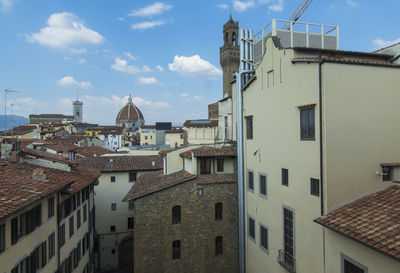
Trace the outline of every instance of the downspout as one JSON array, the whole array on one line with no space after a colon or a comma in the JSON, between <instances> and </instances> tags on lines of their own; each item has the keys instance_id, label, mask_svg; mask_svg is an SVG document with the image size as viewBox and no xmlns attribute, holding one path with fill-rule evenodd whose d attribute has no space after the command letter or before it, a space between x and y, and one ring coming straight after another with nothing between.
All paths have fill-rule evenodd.
<instances>
[{"instance_id":1,"label":"downspout","mask_svg":"<svg viewBox=\"0 0 400 273\"><path fill-rule=\"evenodd\" d=\"M60 227L60 222L59 215L60 211L59 192L57 192L57 197L56 195L57 201L56 219L57 223L57 243L57 264L58 268L57 272L61 272L60 267L60 253L61 249L60 244L60 233L59 235Z\"/></svg>"},{"instance_id":2,"label":"downspout","mask_svg":"<svg viewBox=\"0 0 400 273\"><path fill-rule=\"evenodd\" d=\"M324 193L323 188L324 190L323 183L323 142L322 131L323 133L322 124L322 63L323 63L321 55L321 51L319 51L318 60L319 93L319 127L320 149L320 195L321 217L324 213ZM323 233L323 265L324 273L326 270L326 255L325 234L325 230L324 227L322 231Z\"/></svg>"}]
</instances>

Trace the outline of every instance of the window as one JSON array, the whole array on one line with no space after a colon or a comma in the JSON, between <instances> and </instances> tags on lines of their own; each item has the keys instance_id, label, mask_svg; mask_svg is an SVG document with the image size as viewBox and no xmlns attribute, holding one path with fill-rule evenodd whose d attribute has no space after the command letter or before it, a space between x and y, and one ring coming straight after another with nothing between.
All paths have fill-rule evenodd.
<instances>
[{"instance_id":1,"label":"window","mask_svg":"<svg viewBox=\"0 0 400 273\"><path fill-rule=\"evenodd\" d=\"M1 224L0 227L0 254L3 250L4 252L5 246L5 224Z\"/></svg>"},{"instance_id":2,"label":"window","mask_svg":"<svg viewBox=\"0 0 400 273\"><path fill-rule=\"evenodd\" d=\"M264 225L260 224L260 246L264 251L268 253L269 248L268 247L268 227L267 229Z\"/></svg>"},{"instance_id":3,"label":"window","mask_svg":"<svg viewBox=\"0 0 400 273\"><path fill-rule=\"evenodd\" d=\"M129 205L129 210L133 210L134 208L134 200L129 200L129 201L128 205L129 203L128 207Z\"/></svg>"},{"instance_id":4,"label":"window","mask_svg":"<svg viewBox=\"0 0 400 273\"><path fill-rule=\"evenodd\" d=\"M65 243L65 224L62 224L59 228L59 242L60 246L63 246Z\"/></svg>"},{"instance_id":5,"label":"window","mask_svg":"<svg viewBox=\"0 0 400 273\"><path fill-rule=\"evenodd\" d=\"M253 171L248 170L248 190L252 191L253 193L254 191L254 175Z\"/></svg>"},{"instance_id":6,"label":"window","mask_svg":"<svg viewBox=\"0 0 400 273\"><path fill-rule=\"evenodd\" d=\"M263 197L267 198L267 176L264 174L260 174L259 177L259 181L260 195Z\"/></svg>"},{"instance_id":7,"label":"window","mask_svg":"<svg viewBox=\"0 0 400 273\"><path fill-rule=\"evenodd\" d=\"M224 160L222 159L217 159L217 172L223 172L224 170Z\"/></svg>"},{"instance_id":8,"label":"window","mask_svg":"<svg viewBox=\"0 0 400 273\"><path fill-rule=\"evenodd\" d=\"M79 207L81 204L80 191L76 193L77 206Z\"/></svg>"},{"instance_id":9,"label":"window","mask_svg":"<svg viewBox=\"0 0 400 273\"><path fill-rule=\"evenodd\" d=\"M128 229L133 229L134 225L134 218L132 217L128 217Z\"/></svg>"},{"instance_id":10,"label":"window","mask_svg":"<svg viewBox=\"0 0 400 273\"><path fill-rule=\"evenodd\" d=\"M314 111L315 113L315 109L314 107L308 108L301 108L300 111L300 118L301 136L301 140L314 140L315 138L315 117Z\"/></svg>"},{"instance_id":11,"label":"window","mask_svg":"<svg viewBox=\"0 0 400 273\"><path fill-rule=\"evenodd\" d=\"M249 117L244 118L246 119L246 138L249 139L253 139L253 117L251 116Z\"/></svg>"},{"instance_id":12,"label":"window","mask_svg":"<svg viewBox=\"0 0 400 273\"><path fill-rule=\"evenodd\" d=\"M81 242L79 241L77 245L77 249L76 247L77 253L77 257L78 265L81 259Z\"/></svg>"},{"instance_id":13,"label":"window","mask_svg":"<svg viewBox=\"0 0 400 273\"><path fill-rule=\"evenodd\" d=\"M112 254L115 254L116 252L115 248L114 250L113 248L111 251Z\"/></svg>"},{"instance_id":14,"label":"window","mask_svg":"<svg viewBox=\"0 0 400 273\"><path fill-rule=\"evenodd\" d=\"M110 228L110 232L115 232L116 230L116 226L115 225L111 225Z\"/></svg>"},{"instance_id":15,"label":"window","mask_svg":"<svg viewBox=\"0 0 400 273\"><path fill-rule=\"evenodd\" d=\"M48 218L49 218L55 215L54 197L52 197L48 199Z\"/></svg>"},{"instance_id":16,"label":"window","mask_svg":"<svg viewBox=\"0 0 400 273\"><path fill-rule=\"evenodd\" d=\"M198 188L197 192L198 196L202 196L203 194L203 188Z\"/></svg>"},{"instance_id":17,"label":"window","mask_svg":"<svg viewBox=\"0 0 400 273\"><path fill-rule=\"evenodd\" d=\"M248 219L248 235L254 242L255 240L255 220L249 216Z\"/></svg>"},{"instance_id":18,"label":"window","mask_svg":"<svg viewBox=\"0 0 400 273\"><path fill-rule=\"evenodd\" d=\"M79 209L77 212L77 229L79 229L81 225L81 212Z\"/></svg>"},{"instance_id":19,"label":"window","mask_svg":"<svg viewBox=\"0 0 400 273\"><path fill-rule=\"evenodd\" d=\"M310 191L311 195L318 196L320 195L320 189L319 180L317 179L311 178L310 181Z\"/></svg>"},{"instance_id":20,"label":"window","mask_svg":"<svg viewBox=\"0 0 400 273\"><path fill-rule=\"evenodd\" d=\"M69 219L69 237L71 238L73 236L74 232L74 216L71 216Z\"/></svg>"},{"instance_id":21,"label":"window","mask_svg":"<svg viewBox=\"0 0 400 273\"><path fill-rule=\"evenodd\" d=\"M48 254L49 252L48 256L49 260L54 256L55 252L55 233L52 233L48 238Z\"/></svg>"},{"instance_id":22,"label":"window","mask_svg":"<svg viewBox=\"0 0 400 273\"><path fill-rule=\"evenodd\" d=\"M288 186L288 169L285 169L283 167L281 172L282 174L282 185L287 186Z\"/></svg>"},{"instance_id":23,"label":"window","mask_svg":"<svg viewBox=\"0 0 400 273\"><path fill-rule=\"evenodd\" d=\"M182 223L181 222L181 207L179 206L174 206L172 209L172 223L173 225L178 224Z\"/></svg>"},{"instance_id":24,"label":"window","mask_svg":"<svg viewBox=\"0 0 400 273\"><path fill-rule=\"evenodd\" d=\"M86 203L83 207L83 221L84 223L87 219L87 207Z\"/></svg>"},{"instance_id":25,"label":"window","mask_svg":"<svg viewBox=\"0 0 400 273\"><path fill-rule=\"evenodd\" d=\"M215 220L218 221L222 220L223 218L223 204L219 202L215 204Z\"/></svg>"},{"instance_id":26,"label":"window","mask_svg":"<svg viewBox=\"0 0 400 273\"><path fill-rule=\"evenodd\" d=\"M341 272L344 273L366 273L368 272L368 268L367 267L352 259L343 254L341 254Z\"/></svg>"},{"instance_id":27,"label":"window","mask_svg":"<svg viewBox=\"0 0 400 273\"><path fill-rule=\"evenodd\" d=\"M114 211L116 210L116 203L112 203L111 206L111 210Z\"/></svg>"},{"instance_id":28,"label":"window","mask_svg":"<svg viewBox=\"0 0 400 273\"><path fill-rule=\"evenodd\" d=\"M130 172L129 175L129 182L136 182L137 178L137 173L135 172Z\"/></svg>"},{"instance_id":29,"label":"window","mask_svg":"<svg viewBox=\"0 0 400 273\"><path fill-rule=\"evenodd\" d=\"M382 169L382 181L391 181L392 179L392 167L390 166L383 166Z\"/></svg>"},{"instance_id":30,"label":"window","mask_svg":"<svg viewBox=\"0 0 400 273\"><path fill-rule=\"evenodd\" d=\"M200 174L211 174L211 160L206 158L200 158L198 159L200 163Z\"/></svg>"},{"instance_id":31,"label":"window","mask_svg":"<svg viewBox=\"0 0 400 273\"><path fill-rule=\"evenodd\" d=\"M223 237L221 236L219 236L215 238L215 254L216 256L224 254L223 253Z\"/></svg>"},{"instance_id":32,"label":"window","mask_svg":"<svg viewBox=\"0 0 400 273\"><path fill-rule=\"evenodd\" d=\"M116 181L115 176L111 176L110 180L111 182L115 182Z\"/></svg>"},{"instance_id":33,"label":"window","mask_svg":"<svg viewBox=\"0 0 400 273\"><path fill-rule=\"evenodd\" d=\"M175 260L176 260L181 258L181 242L178 240L174 241L173 240L172 249L172 259Z\"/></svg>"},{"instance_id":34,"label":"window","mask_svg":"<svg viewBox=\"0 0 400 273\"><path fill-rule=\"evenodd\" d=\"M184 135L182 134L180 134L180 139L183 139L184 137Z\"/></svg>"},{"instance_id":35,"label":"window","mask_svg":"<svg viewBox=\"0 0 400 273\"><path fill-rule=\"evenodd\" d=\"M40 226L42 222L42 207L43 206L39 205L24 213L19 216L15 217L11 220L11 240L12 244L15 244L18 240L20 238L31 233L32 232L36 229L36 227Z\"/></svg>"},{"instance_id":36,"label":"window","mask_svg":"<svg viewBox=\"0 0 400 273\"><path fill-rule=\"evenodd\" d=\"M284 224L283 222L284 242L284 263L290 267L291 268L293 268L294 264L294 212L290 209L284 207L283 210L283 216Z\"/></svg>"}]
</instances>

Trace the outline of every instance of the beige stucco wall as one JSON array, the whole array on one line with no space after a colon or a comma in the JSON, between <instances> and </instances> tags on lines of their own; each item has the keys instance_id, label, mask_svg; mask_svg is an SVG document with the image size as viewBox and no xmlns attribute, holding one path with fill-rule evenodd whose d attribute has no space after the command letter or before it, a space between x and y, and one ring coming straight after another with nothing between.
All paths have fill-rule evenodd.
<instances>
[{"instance_id":1,"label":"beige stucco wall","mask_svg":"<svg viewBox=\"0 0 400 273\"><path fill-rule=\"evenodd\" d=\"M325 153L327 186L325 190L328 209L332 209L339 204L359 197L364 194L376 191L391 184L387 182L382 182L382 177L375 172L381 172L380 163L391 162L399 162L400 145L396 145L400 131L400 109L399 105L400 97L399 89L400 85L400 69L371 66L360 66L325 63L323 67L323 77L326 143L324 149Z\"/></svg>"},{"instance_id":2,"label":"beige stucco wall","mask_svg":"<svg viewBox=\"0 0 400 273\"><path fill-rule=\"evenodd\" d=\"M183 128L187 133L187 139L189 144L214 144L218 136L218 127L185 127Z\"/></svg>"},{"instance_id":3,"label":"beige stucco wall","mask_svg":"<svg viewBox=\"0 0 400 273\"><path fill-rule=\"evenodd\" d=\"M164 162L164 167L167 175L184 169L183 160L183 159L180 155L180 153L197 148L197 146L188 146L170 152L165 155ZM186 165L187 163L185 161L185 168L186 170Z\"/></svg>"},{"instance_id":4,"label":"beige stucco wall","mask_svg":"<svg viewBox=\"0 0 400 273\"><path fill-rule=\"evenodd\" d=\"M362 245L339 234L325 228L326 248L326 272L338 272L342 273L341 268L341 253L358 263L368 268L368 273L398 273L400 269L400 262L377 252L377 251Z\"/></svg>"},{"instance_id":5,"label":"beige stucco wall","mask_svg":"<svg viewBox=\"0 0 400 273\"><path fill-rule=\"evenodd\" d=\"M165 144L169 144L171 148L177 147L181 146L185 144L185 134L184 132L182 133L165 133L164 140L165 138L164 142Z\"/></svg>"},{"instance_id":6,"label":"beige stucco wall","mask_svg":"<svg viewBox=\"0 0 400 273\"><path fill-rule=\"evenodd\" d=\"M229 98L222 101L218 102L219 113L218 120L219 120L218 125L218 141L222 142L223 141L228 141L233 139L233 107L232 102L233 104L232 98ZM227 126L225 131L225 129L225 118L227 118Z\"/></svg>"},{"instance_id":7,"label":"beige stucco wall","mask_svg":"<svg viewBox=\"0 0 400 273\"><path fill-rule=\"evenodd\" d=\"M140 128L140 145L155 145L156 143L156 132L154 128L154 130L150 130L146 129L147 130L143 131ZM147 136L147 140L146 138Z\"/></svg>"}]
</instances>

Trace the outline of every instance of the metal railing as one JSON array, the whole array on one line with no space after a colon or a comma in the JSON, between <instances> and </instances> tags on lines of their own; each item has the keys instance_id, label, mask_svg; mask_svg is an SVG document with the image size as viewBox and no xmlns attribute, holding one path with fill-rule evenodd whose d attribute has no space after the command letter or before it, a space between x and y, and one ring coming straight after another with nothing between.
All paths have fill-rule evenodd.
<instances>
[{"instance_id":1,"label":"metal railing","mask_svg":"<svg viewBox=\"0 0 400 273\"><path fill-rule=\"evenodd\" d=\"M277 19L273 19L265 25L262 29L254 34L253 43L254 51L254 64L257 64L261 59L265 52L265 42L267 38L274 36L279 37L283 47L293 47L297 46L335 49L339 49L339 26L327 25L286 20Z\"/></svg>"},{"instance_id":2,"label":"metal railing","mask_svg":"<svg viewBox=\"0 0 400 273\"><path fill-rule=\"evenodd\" d=\"M295 259L293 256L288 253L286 253L284 249L279 249L278 251L278 255L277 260L279 264L289 272L291 273L295 273L296 272Z\"/></svg>"}]
</instances>

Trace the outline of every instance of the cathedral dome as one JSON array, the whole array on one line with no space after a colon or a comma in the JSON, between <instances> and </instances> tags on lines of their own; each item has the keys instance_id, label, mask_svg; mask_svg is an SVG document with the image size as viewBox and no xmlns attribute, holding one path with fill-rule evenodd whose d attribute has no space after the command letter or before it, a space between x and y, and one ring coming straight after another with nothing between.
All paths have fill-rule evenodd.
<instances>
[{"instance_id":1,"label":"cathedral dome","mask_svg":"<svg viewBox=\"0 0 400 273\"><path fill-rule=\"evenodd\" d=\"M121 109L117 115L116 120L116 125L124 127L128 129L132 129L136 130L137 129L142 125L144 124L144 118L142 113L139 108L135 106L132 102L132 99L130 95L129 96L127 104L123 107Z\"/></svg>"}]
</instances>

